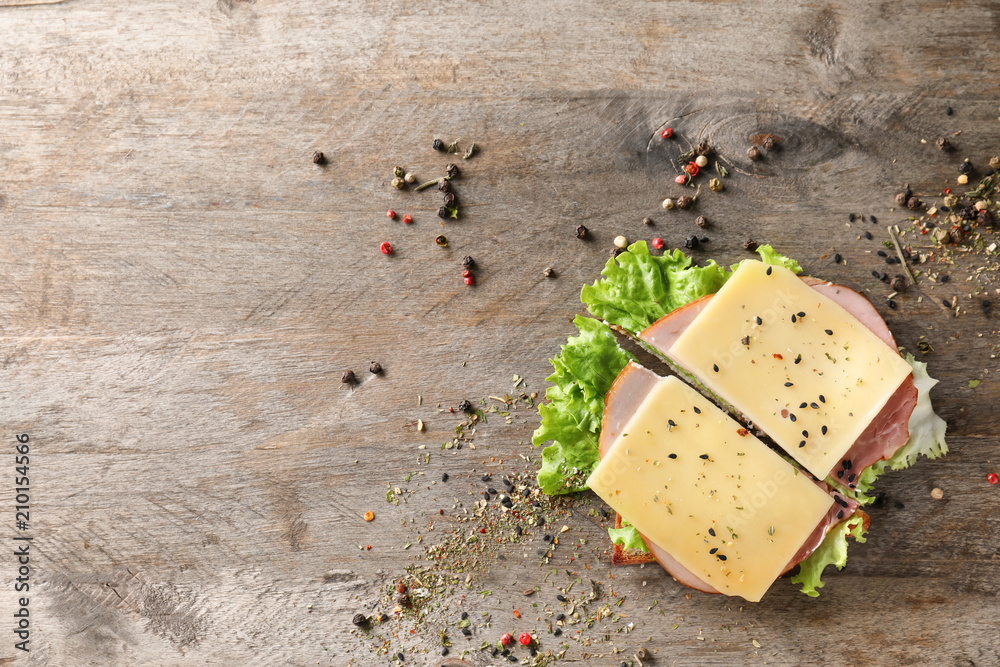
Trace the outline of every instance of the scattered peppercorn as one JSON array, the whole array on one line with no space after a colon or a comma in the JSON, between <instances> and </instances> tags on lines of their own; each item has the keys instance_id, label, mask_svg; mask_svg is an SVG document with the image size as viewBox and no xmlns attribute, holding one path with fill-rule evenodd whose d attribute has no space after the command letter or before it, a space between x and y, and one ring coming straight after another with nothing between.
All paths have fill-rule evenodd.
<instances>
[{"instance_id":1,"label":"scattered peppercorn","mask_svg":"<svg viewBox=\"0 0 1000 667\"><path fill-rule=\"evenodd\" d=\"M960 244L964 237L964 233L961 228L956 226L949 229L948 234L952 242L956 244Z\"/></svg>"},{"instance_id":2,"label":"scattered peppercorn","mask_svg":"<svg viewBox=\"0 0 1000 667\"><path fill-rule=\"evenodd\" d=\"M412 184L416 181L416 177L412 172L407 172L403 177L404 181L408 184Z\"/></svg>"},{"instance_id":3,"label":"scattered peppercorn","mask_svg":"<svg viewBox=\"0 0 1000 667\"><path fill-rule=\"evenodd\" d=\"M764 140L762 144L763 148L768 151L772 151L775 148L776 144L774 137L769 135Z\"/></svg>"},{"instance_id":4,"label":"scattered peppercorn","mask_svg":"<svg viewBox=\"0 0 1000 667\"><path fill-rule=\"evenodd\" d=\"M408 214L404 214L402 218L402 222L405 224L411 224L412 222L412 216Z\"/></svg>"},{"instance_id":5,"label":"scattered peppercorn","mask_svg":"<svg viewBox=\"0 0 1000 667\"><path fill-rule=\"evenodd\" d=\"M987 227L991 227L993 224L993 217L991 213L988 209L983 209L978 212L976 218L977 224Z\"/></svg>"},{"instance_id":6,"label":"scattered peppercorn","mask_svg":"<svg viewBox=\"0 0 1000 667\"><path fill-rule=\"evenodd\" d=\"M617 257L621 254L626 251L624 248L616 247L612 247L608 254L612 257Z\"/></svg>"},{"instance_id":7,"label":"scattered peppercorn","mask_svg":"<svg viewBox=\"0 0 1000 667\"><path fill-rule=\"evenodd\" d=\"M694 161L696 165L700 168L706 167L708 163L708 158L703 155L699 155Z\"/></svg>"},{"instance_id":8,"label":"scattered peppercorn","mask_svg":"<svg viewBox=\"0 0 1000 667\"><path fill-rule=\"evenodd\" d=\"M994 170L1000 169L1000 156L995 156L989 159L989 167Z\"/></svg>"},{"instance_id":9,"label":"scattered peppercorn","mask_svg":"<svg viewBox=\"0 0 1000 667\"><path fill-rule=\"evenodd\" d=\"M756 251L758 247L758 243L754 240L748 237L743 243L743 248L748 251L752 252Z\"/></svg>"},{"instance_id":10,"label":"scattered peppercorn","mask_svg":"<svg viewBox=\"0 0 1000 667\"><path fill-rule=\"evenodd\" d=\"M400 178L392 178L391 184L394 188L399 189L403 189L405 185L404 179Z\"/></svg>"},{"instance_id":11,"label":"scattered peppercorn","mask_svg":"<svg viewBox=\"0 0 1000 667\"><path fill-rule=\"evenodd\" d=\"M653 220L651 218L647 217L642 220L643 224L648 226L653 224Z\"/></svg>"},{"instance_id":12,"label":"scattered peppercorn","mask_svg":"<svg viewBox=\"0 0 1000 667\"><path fill-rule=\"evenodd\" d=\"M576 227L575 232L577 239L583 239L587 238L588 232L587 227L581 224Z\"/></svg>"},{"instance_id":13,"label":"scattered peppercorn","mask_svg":"<svg viewBox=\"0 0 1000 667\"><path fill-rule=\"evenodd\" d=\"M646 661L650 659L651 655L649 651L644 648L640 648L636 653L637 658L642 661Z\"/></svg>"},{"instance_id":14,"label":"scattered peppercorn","mask_svg":"<svg viewBox=\"0 0 1000 667\"><path fill-rule=\"evenodd\" d=\"M917 198L911 196L906 202L907 208L911 210L917 210L922 206L922 202Z\"/></svg>"},{"instance_id":15,"label":"scattered peppercorn","mask_svg":"<svg viewBox=\"0 0 1000 667\"><path fill-rule=\"evenodd\" d=\"M446 164L445 171L446 175L450 178L454 178L458 177L460 172L458 166L452 163Z\"/></svg>"},{"instance_id":16,"label":"scattered peppercorn","mask_svg":"<svg viewBox=\"0 0 1000 667\"><path fill-rule=\"evenodd\" d=\"M970 175L974 169L972 163L967 159L961 163L959 167L959 173L966 176Z\"/></svg>"},{"instance_id":17,"label":"scattered peppercorn","mask_svg":"<svg viewBox=\"0 0 1000 667\"><path fill-rule=\"evenodd\" d=\"M362 613L358 613L353 616L352 621L353 624L358 627L364 627L369 623L369 619L366 615Z\"/></svg>"},{"instance_id":18,"label":"scattered peppercorn","mask_svg":"<svg viewBox=\"0 0 1000 667\"><path fill-rule=\"evenodd\" d=\"M464 399L459 403L458 407L461 412L467 413L471 413L473 409L471 402L466 399Z\"/></svg>"},{"instance_id":19,"label":"scattered peppercorn","mask_svg":"<svg viewBox=\"0 0 1000 667\"><path fill-rule=\"evenodd\" d=\"M994 485L998 484L1000 481L1000 477L995 473L992 472L988 473L986 478L989 484Z\"/></svg>"},{"instance_id":20,"label":"scattered peppercorn","mask_svg":"<svg viewBox=\"0 0 1000 667\"><path fill-rule=\"evenodd\" d=\"M447 482L449 478L449 477L448 473L442 473L442 482Z\"/></svg>"},{"instance_id":21,"label":"scattered peppercorn","mask_svg":"<svg viewBox=\"0 0 1000 667\"><path fill-rule=\"evenodd\" d=\"M321 165L325 164L326 160L324 153L320 151L315 151L312 157L313 164Z\"/></svg>"},{"instance_id":22,"label":"scattered peppercorn","mask_svg":"<svg viewBox=\"0 0 1000 667\"><path fill-rule=\"evenodd\" d=\"M464 269L470 269L474 268L476 264L474 259L470 256L465 256L462 260L462 265Z\"/></svg>"},{"instance_id":23,"label":"scattered peppercorn","mask_svg":"<svg viewBox=\"0 0 1000 667\"><path fill-rule=\"evenodd\" d=\"M689 235L685 240L685 247L688 249L693 250L697 249L699 245L699 241L698 237L694 235Z\"/></svg>"},{"instance_id":24,"label":"scattered peppercorn","mask_svg":"<svg viewBox=\"0 0 1000 667\"><path fill-rule=\"evenodd\" d=\"M438 190L444 193L451 191L451 185L449 180L440 179L437 185Z\"/></svg>"},{"instance_id":25,"label":"scattered peppercorn","mask_svg":"<svg viewBox=\"0 0 1000 667\"><path fill-rule=\"evenodd\" d=\"M445 149L445 143L440 139L434 139L432 146L435 151L441 151Z\"/></svg>"},{"instance_id":26,"label":"scattered peppercorn","mask_svg":"<svg viewBox=\"0 0 1000 667\"><path fill-rule=\"evenodd\" d=\"M546 267L543 271L543 275L548 278L552 278L555 274L554 270L550 267Z\"/></svg>"},{"instance_id":27,"label":"scattered peppercorn","mask_svg":"<svg viewBox=\"0 0 1000 667\"><path fill-rule=\"evenodd\" d=\"M463 276L463 281L465 285L470 286L474 285L475 283L475 279L473 275L470 274L468 275Z\"/></svg>"},{"instance_id":28,"label":"scattered peppercorn","mask_svg":"<svg viewBox=\"0 0 1000 667\"><path fill-rule=\"evenodd\" d=\"M677 207L681 209L686 209L691 206L694 201L692 197L685 195L678 198L676 202Z\"/></svg>"},{"instance_id":29,"label":"scattered peppercorn","mask_svg":"<svg viewBox=\"0 0 1000 667\"><path fill-rule=\"evenodd\" d=\"M706 156L710 153L712 149L710 145L705 141L701 141L695 146L694 150L696 155L702 156Z\"/></svg>"},{"instance_id":30,"label":"scattered peppercorn","mask_svg":"<svg viewBox=\"0 0 1000 667\"><path fill-rule=\"evenodd\" d=\"M456 196L454 192L448 192L443 194L443 202L446 207L450 208L455 206L456 202Z\"/></svg>"},{"instance_id":31,"label":"scattered peppercorn","mask_svg":"<svg viewBox=\"0 0 1000 667\"><path fill-rule=\"evenodd\" d=\"M706 217L701 215L695 219L695 223L698 227L703 228L708 227L708 221Z\"/></svg>"},{"instance_id":32,"label":"scattered peppercorn","mask_svg":"<svg viewBox=\"0 0 1000 667\"><path fill-rule=\"evenodd\" d=\"M443 235L440 235L435 238L435 244L441 247L446 247L448 244L447 238Z\"/></svg>"},{"instance_id":33,"label":"scattered peppercorn","mask_svg":"<svg viewBox=\"0 0 1000 667\"><path fill-rule=\"evenodd\" d=\"M662 208L669 210L674 208L675 202L670 198L665 198L662 202Z\"/></svg>"},{"instance_id":34,"label":"scattered peppercorn","mask_svg":"<svg viewBox=\"0 0 1000 667\"><path fill-rule=\"evenodd\" d=\"M841 262L842 258L840 254L836 253L833 258L834 262L834 263L838 264Z\"/></svg>"},{"instance_id":35,"label":"scattered peppercorn","mask_svg":"<svg viewBox=\"0 0 1000 667\"><path fill-rule=\"evenodd\" d=\"M908 198L907 194L905 192L901 192L896 194L894 200L896 205L900 206L904 206L907 204Z\"/></svg>"},{"instance_id":36,"label":"scattered peppercorn","mask_svg":"<svg viewBox=\"0 0 1000 667\"><path fill-rule=\"evenodd\" d=\"M891 289L895 292L905 292L907 289L907 283L905 279L901 275L897 275L891 280L890 285Z\"/></svg>"},{"instance_id":37,"label":"scattered peppercorn","mask_svg":"<svg viewBox=\"0 0 1000 667\"><path fill-rule=\"evenodd\" d=\"M444 219L449 217L450 213L449 209L445 206L441 206L437 211L437 216Z\"/></svg>"},{"instance_id":38,"label":"scattered peppercorn","mask_svg":"<svg viewBox=\"0 0 1000 667\"><path fill-rule=\"evenodd\" d=\"M388 242L382 242L379 247L380 252L386 255L392 254L393 250L391 244Z\"/></svg>"},{"instance_id":39,"label":"scattered peppercorn","mask_svg":"<svg viewBox=\"0 0 1000 667\"><path fill-rule=\"evenodd\" d=\"M682 174L675 177L674 182L681 185L685 185L690 177L686 174Z\"/></svg>"},{"instance_id":40,"label":"scattered peppercorn","mask_svg":"<svg viewBox=\"0 0 1000 667\"><path fill-rule=\"evenodd\" d=\"M716 178L712 178L709 182L709 189L714 192L719 192L724 191L725 187L720 179Z\"/></svg>"},{"instance_id":41,"label":"scattered peppercorn","mask_svg":"<svg viewBox=\"0 0 1000 667\"><path fill-rule=\"evenodd\" d=\"M750 160L755 161L761 157L761 151L757 146L753 145L748 148L747 152L747 156Z\"/></svg>"},{"instance_id":42,"label":"scattered peppercorn","mask_svg":"<svg viewBox=\"0 0 1000 667\"><path fill-rule=\"evenodd\" d=\"M950 147L950 143L947 138L943 137L939 137L935 142L937 147L941 150L948 150Z\"/></svg>"},{"instance_id":43,"label":"scattered peppercorn","mask_svg":"<svg viewBox=\"0 0 1000 667\"><path fill-rule=\"evenodd\" d=\"M519 642L524 646L529 646L532 642L532 638L530 634L526 633L522 633L519 638Z\"/></svg>"},{"instance_id":44,"label":"scattered peppercorn","mask_svg":"<svg viewBox=\"0 0 1000 667\"><path fill-rule=\"evenodd\" d=\"M356 380L356 376L352 370L345 370L342 376L342 383L349 384L353 384Z\"/></svg>"},{"instance_id":45,"label":"scattered peppercorn","mask_svg":"<svg viewBox=\"0 0 1000 667\"><path fill-rule=\"evenodd\" d=\"M501 645L506 646L511 645L514 641L513 636L509 633L505 633L501 636L500 641Z\"/></svg>"},{"instance_id":46,"label":"scattered peppercorn","mask_svg":"<svg viewBox=\"0 0 1000 667\"><path fill-rule=\"evenodd\" d=\"M662 238L657 237L652 240L652 244L654 249L661 250L664 246L664 242Z\"/></svg>"},{"instance_id":47,"label":"scattered peppercorn","mask_svg":"<svg viewBox=\"0 0 1000 667\"><path fill-rule=\"evenodd\" d=\"M682 170L692 177L699 173L699 166L695 162L691 161L682 167Z\"/></svg>"},{"instance_id":48,"label":"scattered peppercorn","mask_svg":"<svg viewBox=\"0 0 1000 667\"><path fill-rule=\"evenodd\" d=\"M670 139L673 135L673 130L669 127L665 127L660 133L661 139Z\"/></svg>"},{"instance_id":49,"label":"scattered peppercorn","mask_svg":"<svg viewBox=\"0 0 1000 667\"><path fill-rule=\"evenodd\" d=\"M391 209L387 211L386 215L389 219L393 219L393 221L396 217L396 213L395 211Z\"/></svg>"}]
</instances>

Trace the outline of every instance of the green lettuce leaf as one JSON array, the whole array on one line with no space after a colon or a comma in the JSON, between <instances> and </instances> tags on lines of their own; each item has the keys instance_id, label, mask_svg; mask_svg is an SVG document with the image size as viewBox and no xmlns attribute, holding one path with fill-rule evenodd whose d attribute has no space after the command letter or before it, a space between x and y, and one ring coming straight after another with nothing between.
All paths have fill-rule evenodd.
<instances>
[{"instance_id":1,"label":"green lettuce leaf","mask_svg":"<svg viewBox=\"0 0 1000 667\"><path fill-rule=\"evenodd\" d=\"M623 520L621 528L609 528L608 533L613 543L619 544L625 549L638 550L643 552L647 552L648 548L636 529Z\"/></svg>"},{"instance_id":2,"label":"green lettuce leaf","mask_svg":"<svg viewBox=\"0 0 1000 667\"><path fill-rule=\"evenodd\" d=\"M802 585L801 592L812 597L819 596L818 589L824 586L821 577L823 572L827 565L834 564L839 571L846 565L848 544L846 537L850 536L862 544L866 541L863 522L859 517L856 521L849 519L838 524L829 531L820 546L807 558L801 562L799 572L790 579L793 583Z\"/></svg>"},{"instance_id":3,"label":"green lettuce leaf","mask_svg":"<svg viewBox=\"0 0 1000 667\"><path fill-rule=\"evenodd\" d=\"M917 362L911 353L904 357L913 369L914 383L918 392L916 406L908 421L909 439L890 459L876 462L861 471L856 482L856 490L845 489L831 478L826 480L863 504L871 503L875 497L870 495L876 480L888 470L899 470L907 468L917 461L919 456L935 459L942 457L949 451L945 440L946 422L934 412L928 392L939 382L927 374L927 363Z\"/></svg>"},{"instance_id":4,"label":"green lettuce leaf","mask_svg":"<svg viewBox=\"0 0 1000 667\"><path fill-rule=\"evenodd\" d=\"M612 331L598 320L577 316L574 321L580 335L568 339L559 356L551 360L555 372L546 379L551 383L546 392L546 402L538 407L542 422L531 440L536 446L552 441L542 452L542 463L538 473L539 487L547 494L562 494L586 489L585 481L599 461L598 441L605 396L621 369L634 357L620 347Z\"/></svg>"},{"instance_id":5,"label":"green lettuce leaf","mask_svg":"<svg viewBox=\"0 0 1000 667\"><path fill-rule=\"evenodd\" d=\"M688 303L718 291L740 264L734 264L728 269L711 260L703 267L695 266L692 259L677 249L659 256L651 255L644 240L629 245L628 251L608 260L602 272L603 279L582 288L581 299L592 315L636 335L662 317ZM785 266L796 273L801 273L802 269L797 262L780 254L769 245L763 245L756 250L765 263Z\"/></svg>"}]
</instances>

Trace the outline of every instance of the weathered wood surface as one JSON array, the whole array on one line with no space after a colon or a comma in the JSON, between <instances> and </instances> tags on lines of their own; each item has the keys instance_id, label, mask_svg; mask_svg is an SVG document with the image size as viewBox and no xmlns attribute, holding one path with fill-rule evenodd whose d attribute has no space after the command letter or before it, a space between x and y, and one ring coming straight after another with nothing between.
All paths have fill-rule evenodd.
<instances>
[{"instance_id":1,"label":"weathered wood surface","mask_svg":"<svg viewBox=\"0 0 1000 667\"><path fill-rule=\"evenodd\" d=\"M903 346L927 336L937 409L950 423L951 456L885 478L886 504L873 510L872 535L814 601L783 581L758 605L685 592L657 569L618 570L614 584L637 631L615 638L626 653L593 661L615 665L641 645L658 649L658 664L915 664L998 664L1000 658L998 490L981 481L996 464L994 322L976 313L954 320L931 303L903 296L898 312L884 309L885 287L869 278L877 242L857 242L846 213L873 213L892 223L891 197L904 179L923 192L952 184L958 159L984 160L999 151L998 12L995 3L439 2L126 2L115 1L0 7L2 81L0 325L2 438L31 435L33 567L31 653L16 652L8 628L14 606L12 557L3 558L4 615L0 663L25 665L386 664L349 625L419 553L400 549L415 533L400 521L427 523L445 500L472 500L481 470L510 471L536 424L530 413L481 429L477 450L438 452L456 422L434 408L507 391L516 372L537 392L579 306L578 287L598 274L616 234L681 243L699 212L712 219L710 255L724 264L746 256L739 245L748 234L802 260L807 271L869 291ZM666 215L657 204L672 188L667 148L648 139L665 121L690 138L705 138L745 169L747 137L765 131L782 137L783 149L692 210ZM395 163L434 177L447 160L429 149L433 137L479 142L481 154L461 164L462 220L445 224L450 246L435 248L437 196L401 193L388 186ZM474 582L495 593L466 607L494 614L492 628L475 628L471 647L506 630L539 630L538 611L514 624L510 611L549 570L515 551ZM579 511L570 528L590 541L571 568L610 581L603 531ZM403 638L409 664L433 664L437 631ZM460 260L469 253L479 264L475 289L461 285ZM950 155L918 142L961 130ZM452 473L447 499L415 482ZM416 491L398 508L385 503L386 484ZM389 207L416 218L409 228L383 217ZM339 382L346 368L365 380L352 392ZM966 295L961 282L935 287L933 295ZM537 595L541 610L555 604L550 580ZM571 645L566 658L609 651ZM590 243L572 238L580 222L594 232ZM323 169L309 160L317 148L331 158ZM365 369L376 358L386 373L370 379ZM429 465L417 466L421 443L433 453ZM392 258L377 253L383 239L395 244ZM843 266L822 258L835 250L848 260ZM10 481L0 494L12 506Z\"/></svg>"}]
</instances>

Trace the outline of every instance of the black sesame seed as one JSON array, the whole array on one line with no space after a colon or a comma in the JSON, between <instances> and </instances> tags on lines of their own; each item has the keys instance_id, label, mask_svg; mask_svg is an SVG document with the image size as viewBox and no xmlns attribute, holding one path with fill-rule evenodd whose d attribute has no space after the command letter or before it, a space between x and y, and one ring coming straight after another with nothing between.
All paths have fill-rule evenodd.
<instances>
[{"instance_id":1,"label":"black sesame seed","mask_svg":"<svg viewBox=\"0 0 1000 667\"><path fill-rule=\"evenodd\" d=\"M802 433L803 436L807 438L809 437L809 435L807 430L803 430Z\"/></svg>"},{"instance_id":2,"label":"black sesame seed","mask_svg":"<svg viewBox=\"0 0 1000 667\"><path fill-rule=\"evenodd\" d=\"M693 409L696 414L701 414L701 411L696 405Z\"/></svg>"},{"instance_id":3,"label":"black sesame seed","mask_svg":"<svg viewBox=\"0 0 1000 667\"><path fill-rule=\"evenodd\" d=\"M556 620L558 621L562 621L566 618L564 613L561 613L556 616Z\"/></svg>"},{"instance_id":4,"label":"black sesame seed","mask_svg":"<svg viewBox=\"0 0 1000 667\"><path fill-rule=\"evenodd\" d=\"M401 662L404 661L405 657L403 653L401 652L396 654L396 659Z\"/></svg>"},{"instance_id":5,"label":"black sesame seed","mask_svg":"<svg viewBox=\"0 0 1000 667\"><path fill-rule=\"evenodd\" d=\"M796 315L793 314L791 317L792 324L796 322Z\"/></svg>"},{"instance_id":6,"label":"black sesame seed","mask_svg":"<svg viewBox=\"0 0 1000 667\"><path fill-rule=\"evenodd\" d=\"M950 276L946 275L944 275L939 278L940 283L945 283L949 282L950 278Z\"/></svg>"},{"instance_id":7,"label":"black sesame seed","mask_svg":"<svg viewBox=\"0 0 1000 667\"><path fill-rule=\"evenodd\" d=\"M758 315L755 319L757 325L761 325L762 324L762 320Z\"/></svg>"},{"instance_id":8,"label":"black sesame seed","mask_svg":"<svg viewBox=\"0 0 1000 667\"><path fill-rule=\"evenodd\" d=\"M795 422L797 419L795 415L791 413L790 412L789 417L792 422Z\"/></svg>"},{"instance_id":9,"label":"black sesame seed","mask_svg":"<svg viewBox=\"0 0 1000 667\"><path fill-rule=\"evenodd\" d=\"M800 410L801 409L803 409L807 407L807 403L804 402L799 405Z\"/></svg>"},{"instance_id":10,"label":"black sesame seed","mask_svg":"<svg viewBox=\"0 0 1000 667\"><path fill-rule=\"evenodd\" d=\"M672 453L668 455L668 458L672 459L676 459L677 457L678 456L674 453Z\"/></svg>"},{"instance_id":11,"label":"black sesame seed","mask_svg":"<svg viewBox=\"0 0 1000 667\"><path fill-rule=\"evenodd\" d=\"M871 215L869 217L870 222L877 225L878 221L876 217L877 216Z\"/></svg>"},{"instance_id":12,"label":"black sesame seed","mask_svg":"<svg viewBox=\"0 0 1000 667\"><path fill-rule=\"evenodd\" d=\"M951 308L951 304L950 300L946 299L942 299L942 301L943 305L947 308Z\"/></svg>"},{"instance_id":13,"label":"black sesame seed","mask_svg":"<svg viewBox=\"0 0 1000 667\"><path fill-rule=\"evenodd\" d=\"M713 364L713 368L714 372L719 372L719 368L717 364Z\"/></svg>"},{"instance_id":14,"label":"black sesame seed","mask_svg":"<svg viewBox=\"0 0 1000 667\"><path fill-rule=\"evenodd\" d=\"M770 276L771 274L772 276L772 267L769 266L766 271L766 275Z\"/></svg>"},{"instance_id":15,"label":"black sesame seed","mask_svg":"<svg viewBox=\"0 0 1000 667\"><path fill-rule=\"evenodd\" d=\"M822 425L821 431L823 435L826 435L828 431L828 429L826 425L824 425L823 427Z\"/></svg>"},{"instance_id":16,"label":"black sesame seed","mask_svg":"<svg viewBox=\"0 0 1000 667\"><path fill-rule=\"evenodd\" d=\"M553 635L556 636L560 636L562 633L562 629L557 627L553 632Z\"/></svg>"},{"instance_id":17,"label":"black sesame seed","mask_svg":"<svg viewBox=\"0 0 1000 667\"><path fill-rule=\"evenodd\" d=\"M488 501L492 498L491 497L488 491L484 491L483 494L485 500Z\"/></svg>"},{"instance_id":18,"label":"black sesame seed","mask_svg":"<svg viewBox=\"0 0 1000 667\"><path fill-rule=\"evenodd\" d=\"M809 405L814 409L819 409L820 406L817 403L813 402Z\"/></svg>"},{"instance_id":19,"label":"black sesame seed","mask_svg":"<svg viewBox=\"0 0 1000 667\"><path fill-rule=\"evenodd\" d=\"M824 395L819 395L818 399L819 397L820 402L825 403L826 401Z\"/></svg>"},{"instance_id":20,"label":"black sesame seed","mask_svg":"<svg viewBox=\"0 0 1000 667\"><path fill-rule=\"evenodd\" d=\"M468 628L462 628L461 631L464 636L471 636L471 630Z\"/></svg>"},{"instance_id":21,"label":"black sesame seed","mask_svg":"<svg viewBox=\"0 0 1000 667\"><path fill-rule=\"evenodd\" d=\"M850 474L848 478L849 483L850 482L854 482L855 478L856 480L856 475L854 474Z\"/></svg>"},{"instance_id":22,"label":"black sesame seed","mask_svg":"<svg viewBox=\"0 0 1000 667\"><path fill-rule=\"evenodd\" d=\"M828 335L833 335L833 331L829 329L826 329L825 332Z\"/></svg>"},{"instance_id":23,"label":"black sesame seed","mask_svg":"<svg viewBox=\"0 0 1000 667\"><path fill-rule=\"evenodd\" d=\"M676 424L672 419L668 419L668 426L673 427L677 426L676 425Z\"/></svg>"},{"instance_id":24,"label":"black sesame seed","mask_svg":"<svg viewBox=\"0 0 1000 667\"><path fill-rule=\"evenodd\" d=\"M539 528L545 525L546 523L545 519L542 517L538 517L536 524ZM533 505L537 506L533 500Z\"/></svg>"},{"instance_id":25,"label":"black sesame seed","mask_svg":"<svg viewBox=\"0 0 1000 667\"><path fill-rule=\"evenodd\" d=\"M837 474L838 478L843 478L845 470L839 470Z\"/></svg>"},{"instance_id":26,"label":"black sesame seed","mask_svg":"<svg viewBox=\"0 0 1000 667\"><path fill-rule=\"evenodd\" d=\"M561 602L566 602L567 600L564 595L558 594L557 593L556 599Z\"/></svg>"},{"instance_id":27,"label":"black sesame seed","mask_svg":"<svg viewBox=\"0 0 1000 667\"><path fill-rule=\"evenodd\" d=\"M486 473L481 477L481 481L487 482L491 480L491 475L490 473Z\"/></svg>"},{"instance_id":28,"label":"black sesame seed","mask_svg":"<svg viewBox=\"0 0 1000 667\"><path fill-rule=\"evenodd\" d=\"M717 558L722 561L726 561L727 560L727 556L723 554L716 554Z\"/></svg>"},{"instance_id":29,"label":"black sesame seed","mask_svg":"<svg viewBox=\"0 0 1000 667\"><path fill-rule=\"evenodd\" d=\"M794 364L799 364L801 360L801 355L798 355L794 361Z\"/></svg>"},{"instance_id":30,"label":"black sesame seed","mask_svg":"<svg viewBox=\"0 0 1000 667\"><path fill-rule=\"evenodd\" d=\"M715 537L716 535L714 528L710 528L708 531L711 536Z\"/></svg>"},{"instance_id":31,"label":"black sesame seed","mask_svg":"<svg viewBox=\"0 0 1000 667\"><path fill-rule=\"evenodd\" d=\"M863 234L864 238L867 240L871 240L872 238L872 236L870 232L866 231Z\"/></svg>"},{"instance_id":32,"label":"black sesame seed","mask_svg":"<svg viewBox=\"0 0 1000 667\"><path fill-rule=\"evenodd\" d=\"M840 254L835 254L833 260L834 258L834 262L838 264L841 262L842 258Z\"/></svg>"},{"instance_id":33,"label":"black sesame seed","mask_svg":"<svg viewBox=\"0 0 1000 667\"><path fill-rule=\"evenodd\" d=\"M491 487L488 487L487 490L488 493L492 495L496 495L497 494L497 490Z\"/></svg>"},{"instance_id":34,"label":"black sesame seed","mask_svg":"<svg viewBox=\"0 0 1000 667\"><path fill-rule=\"evenodd\" d=\"M854 213L849 213L848 218L849 221L851 222L855 221L856 217Z\"/></svg>"},{"instance_id":35,"label":"black sesame seed","mask_svg":"<svg viewBox=\"0 0 1000 667\"><path fill-rule=\"evenodd\" d=\"M449 652L449 651L448 647L442 647L440 654L442 656L447 656Z\"/></svg>"},{"instance_id":36,"label":"black sesame seed","mask_svg":"<svg viewBox=\"0 0 1000 667\"><path fill-rule=\"evenodd\" d=\"M879 278L880 274L877 270L872 270L871 273L872 276L877 279Z\"/></svg>"},{"instance_id":37,"label":"black sesame seed","mask_svg":"<svg viewBox=\"0 0 1000 667\"><path fill-rule=\"evenodd\" d=\"M713 555L718 551L718 547L710 549L709 553Z\"/></svg>"},{"instance_id":38,"label":"black sesame seed","mask_svg":"<svg viewBox=\"0 0 1000 667\"><path fill-rule=\"evenodd\" d=\"M899 262L898 258L894 257L887 257L884 262L888 265L893 265Z\"/></svg>"},{"instance_id":39,"label":"black sesame seed","mask_svg":"<svg viewBox=\"0 0 1000 667\"><path fill-rule=\"evenodd\" d=\"M552 535L550 534L545 534L543 537L543 541L547 543L551 543L554 539Z\"/></svg>"},{"instance_id":40,"label":"black sesame seed","mask_svg":"<svg viewBox=\"0 0 1000 667\"><path fill-rule=\"evenodd\" d=\"M887 253L886 252L882 250L878 250L877 253L877 255L884 258L887 257Z\"/></svg>"},{"instance_id":41,"label":"black sesame seed","mask_svg":"<svg viewBox=\"0 0 1000 667\"><path fill-rule=\"evenodd\" d=\"M879 279L883 282L888 282L888 276L887 274L883 272L884 273L880 273Z\"/></svg>"},{"instance_id":42,"label":"black sesame seed","mask_svg":"<svg viewBox=\"0 0 1000 667\"><path fill-rule=\"evenodd\" d=\"M785 382L784 385L786 387L792 387L793 385L793 383L791 382Z\"/></svg>"},{"instance_id":43,"label":"black sesame seed","mask_svg":"<svg viewBox=\"0 0 1000 667\"><path fill-rule=\"evenodd\" d=\"M851 469L853 466L853 462L850 460L845 460L844 463L844 468L847 469Z\"/></svg>"},{"instance_id":44,"label":"black sesame seed","mask_svg":"<svg viewBox=\"0 0 1000 667\"><path fill-rule=\"evenodd\" d=\"M709 456L708 454L699 455L699 458L705 460L706 460L710 457Z\"/></svg>"},{"instance_id":45,"label":"black sesame seed","mask_svg":"<svg viewBox=\"0 0 1000 667\"><path fill-rule=\"evenodd\" d=\"M520 526L516 526L515 529L515 533L519 536L523 534L523 530ZM604 518L607 518L606 514Z\"/></svg>"},{"instance_id":46,"label":"black sesame seed","mask_svg":"<svg viewBox=\"0 0 1000 667\"><path fill-rule=\"evenodd\" d=\"M806 441L804 440L799 443L799 448L802 448L806 446Z\"/></svg>"},{"instance_id":47,"label":"black sesame seed","mask_svg":"<svg viewBox=\"0 0 1000 667\"><path fill-rule=\"evenodd\" d=\"M842 519L845 511L841 510L839 511L838 512L837 517L838 519Z\"/></svg>"},{"instance_id":48,"label":"black sesame seed","mask_svg":"<svg viewBox=\"0 0 1000 667\"><path fill-rule=\"evenodd\" d=\"M441 478L442 482L447 482L449 478L449 477L448 473L443 473Z\"/></svg>"},{"instance_id":49,"label":"black sesame seed","mask_svg":"<svg viewBox=\"0 0 1000 667\"><path fill-rule=\"evenodd\" d=\"M801 318L805 317L805 312L801 311L797 313L797 316Z\"/></svg>"}]
</instances>

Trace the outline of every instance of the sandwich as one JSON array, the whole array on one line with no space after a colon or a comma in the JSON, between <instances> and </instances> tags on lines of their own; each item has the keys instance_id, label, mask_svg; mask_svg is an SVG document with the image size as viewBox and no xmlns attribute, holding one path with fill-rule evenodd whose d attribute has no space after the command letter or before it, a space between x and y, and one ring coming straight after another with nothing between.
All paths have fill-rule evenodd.
<instances>
[{"instance_id":1,"label":"sandwich","mask_svg":"<svg viewBox=\"0 0 1000 667\"><path fill-rule=\"evenodd\" d=\"M726 268L711 261L698 267L680 251L653 257L641 241L607 263L601 280L584 287L580 296L593 318L576 317L579 336L571 338L556 359L534 444L546 444L537 480L545 493L567 493L590 488L615 509L613 564L658 561L675 579L693 588L758 600L779 575L798 566L794 580L805 594L817 595L825 565L845 566L848 536L862 542L870 522L861 507L873 501L872 487L883 472L908 467L921 455L934 459L945 454L944 422L934 413L927 393L936 382L912 356L901 356L883 319L863 296L843 286L800 276L801 266L765 245L758 250L760 257ZM641 366L618 342L616 334L627 336L665 362L675 374L664 378Z\"/></svg>"}]
</instances>

